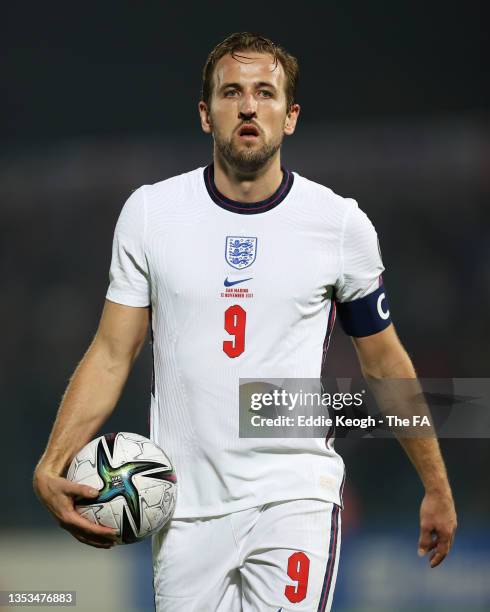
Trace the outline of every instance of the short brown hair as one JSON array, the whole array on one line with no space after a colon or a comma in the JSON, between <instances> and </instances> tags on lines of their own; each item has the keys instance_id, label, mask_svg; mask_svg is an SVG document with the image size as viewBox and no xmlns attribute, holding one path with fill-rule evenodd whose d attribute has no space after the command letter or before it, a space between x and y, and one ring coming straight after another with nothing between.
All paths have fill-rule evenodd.
<instances>
[{"instance_id":1,"label":"short brown hair","mask_svg":"<svg viewBox=\"0 0 490 612\"><path fill-rule=\"evenodd\" d=\"M216 46L210 53L203 68L201 98L209 107L209 104L213 89L213 74L215 66L222 57L228 54L235 58L239 51L252 51L260 53L267 53L273 56L276 67L278 62L282 64L286 77L286 85L285 90L288 110L294 104L297 84L299 73L299 67L297 59L286 51L284 48L274 43L269 39L259 34L247 32L238 32L232 34Z\"/></svg>"}]
</instances>

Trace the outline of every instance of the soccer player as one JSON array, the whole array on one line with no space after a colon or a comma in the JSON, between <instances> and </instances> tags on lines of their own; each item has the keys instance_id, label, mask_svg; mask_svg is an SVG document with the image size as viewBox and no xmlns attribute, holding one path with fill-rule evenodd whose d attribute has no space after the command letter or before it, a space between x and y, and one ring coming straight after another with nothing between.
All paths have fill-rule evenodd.
<instances>
[{"instance_id":1,"label":"soccer player","mask_svg":"<svg viewBox=\"0 0 490 612\"><path fill-rule=\"evenodd\" d=\"M202 129L213 137L213 164L136 190L125 203L115 229L109 285L98 331L67 387L45 452L34 473L35 490L60 524L80 541L103 549L113 545L114 531L82 519L74 509L74 496L98 493L62 477L73 455L94 436L112 412L150 328L154 367L151 394L151 436L174 461L179 484L177 506L171 523L152 540L156 610L174 612L330 610L338 566L344 466L330 439L241 439L238 434L238 378L318 378L337 310L345 331L351 336L366 378L415 378L414 369L393 328L381 275L384 270L372 224L353 199L346 198L281 166L282 139L294 133L301 107L294 100L299 65L294 57L264 36L236 32L214 48L205 63L199 112ZM443 460L436 439L400 439L426 488L420 511L419 555L429 553L431 567L437 566L449 552L456 525L456 514Z\"/></svg>"}]
</instances>

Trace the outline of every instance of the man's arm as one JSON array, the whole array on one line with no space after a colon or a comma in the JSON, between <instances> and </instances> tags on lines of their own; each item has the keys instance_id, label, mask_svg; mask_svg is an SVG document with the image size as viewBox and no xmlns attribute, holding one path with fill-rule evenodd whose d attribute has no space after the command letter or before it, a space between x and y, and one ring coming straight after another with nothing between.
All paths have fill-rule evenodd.
<instances>
[{"instance_id":1,"label":"man's arm","mask_svg":"<svg viewBox=\"0 0 490 612\"><path fill-rule=\"evenodd\" d=\"M443 561L451 547L457 524L454 503L444 463L437 438L397 438L419 474L425 489L425 494L420 511L420 535L418 547L420 557L431 551L430 566L435 567ZM409 357L398 338L392 324L381 332L365 337L352 338L357 352L363 374L367 381L374 379L416 379L415 370Z\"/></svg>"},{"instance_id":2,"label":"man's arm","mask_svg":"<svg viewBox=\"0 0 490 612\"><path fill-rule=\"evenodd\" d=\"M82 542L104 548L110 547L114 539L114 530L96 525L78 515L74 507L74 496L95 497L98 492L86 486L73 483L62 477L74 455L90 440L112 413L122 391L132 366L142 347L147 333L149 318L149 308L125 306L106 300L95 337L71 378L63 397L46 449L34 472L34 489L39 497L61 525Z\"/></svg>"}]
</instances>

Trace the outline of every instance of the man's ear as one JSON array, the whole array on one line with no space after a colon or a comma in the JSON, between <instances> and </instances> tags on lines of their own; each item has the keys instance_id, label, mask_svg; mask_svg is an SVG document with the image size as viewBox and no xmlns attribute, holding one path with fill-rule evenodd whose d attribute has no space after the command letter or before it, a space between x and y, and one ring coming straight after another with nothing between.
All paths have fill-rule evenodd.
<instances>
[{"instance_id":1,"label":"man's ear","mask_svg":"<svg viewBox=\"0 0 490 612\"><path fill-rule=\"evenodd\" d=\"M212 133L212 125L211 118L208 106L205 102L201 100L198 105L198 110L200 115L201 125L203 131L208 134Z\"/></svg>"},{"instance_id":2,"label":"man's ear","mask_svg":"<svg viewBox=\"0 0 490 612\"><path fill-rule=\"evenodd\" d=\"M295 130L299 115L300 111L300 104L293 104L290 109L286 117L284 128L284 134L288 136L293 134Z\"/></svg>"}]
</instances>

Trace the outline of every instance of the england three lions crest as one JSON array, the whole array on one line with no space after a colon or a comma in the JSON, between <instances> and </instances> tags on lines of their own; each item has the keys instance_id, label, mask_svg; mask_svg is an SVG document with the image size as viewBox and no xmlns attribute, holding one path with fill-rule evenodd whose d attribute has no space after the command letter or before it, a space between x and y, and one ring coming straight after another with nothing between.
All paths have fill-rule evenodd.
<instances>
[{"instance_id":1,"label":"england three lions crest","mask_svg":"<svg viewBox=\"0 0 490 612\"><path fill-rule=\"evenodd\" d=\"M225 258L228 264L235 268L240 270L249 266L252 265L256 258L257 248L257 237L230 236L226 236L225 253Z\"/></svg>"}]
</instances>

